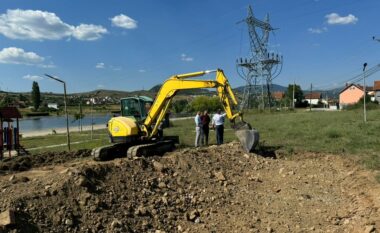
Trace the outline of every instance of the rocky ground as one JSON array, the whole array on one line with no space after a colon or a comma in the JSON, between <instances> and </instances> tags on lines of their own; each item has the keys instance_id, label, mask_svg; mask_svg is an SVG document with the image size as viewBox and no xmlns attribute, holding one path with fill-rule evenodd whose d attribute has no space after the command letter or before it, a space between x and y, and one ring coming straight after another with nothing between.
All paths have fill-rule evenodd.
<instances>
[{"instance_id":1,"label":"rocky ground","mask_svg":"<svg viewBox=\"0 0 380 233\"><path fill-rule=\"evenodd\" d=\"M16 159L0 163L0 169L3 173L0 177L0 211L13 210L15 214L15 224L4 227L3 232L194 232L380 232L380 186L374 179L373 173L360 168L352 158L322 154L298 154L286 159L279 152L268 153L271 157L244 153L236 142L224 145L197 149L181 149L161 157L154 156L132 160L121 159L105 162L93 162L87 151L57 155L39 162L44 155L18 160L29 161L22 169L13 169Z\"/></svg>"}]
</instances>

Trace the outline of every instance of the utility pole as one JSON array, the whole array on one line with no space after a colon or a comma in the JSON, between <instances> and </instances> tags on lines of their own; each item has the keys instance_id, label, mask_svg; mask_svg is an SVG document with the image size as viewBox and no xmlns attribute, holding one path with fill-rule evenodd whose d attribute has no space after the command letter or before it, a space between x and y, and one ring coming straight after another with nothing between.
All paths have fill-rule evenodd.
<instances>
[{"instance_id":1,"label":"utility pole","mask_svg":"<svg viewBox=\"0 0 380 233\"><path fill-rule=\"evenodd\" d=\"M82 119L83 115L81 102L82 100L80 97L79 108L79 116L80 130L80 134L82 131Z\"/></svg>"},{"instance_id":2,"label":"utility pole","mask_svg":"<svg viewBox=\"0 0 380 233\"><path fill-rule=\"evenodd\" d=\"M63 84L64 90L64 103L66 119L67 135L67 144L69 152L71 150L70 143L70 138L69 123L68 118L67 105L66 88L66 83L64 81L50 75L46 74L44 75L50 78Z\"/></svg>"},{"instance_id":3,"label":"utility pole","mask_svg":"<svg viewBox=\"0 0 380 233\"><path fill-rule=\"evenodd\" d=\"M293 109L295 109L295 82L294 80L293 87L292 102L293 102L292 105Z\"/></svg>"},{"instance_id":4,"label":"utility pole","mask_svg":"<svg viewBox=\"0 0 380 233\"><path fill-rule=\"evenodd\" d=\"M363 66L363 81L364 97L363 107L364 123L368 122L367 121L366 110L366 81L365 83L366 75L366 69L367 63L364 63Z\"/></svg>"},{"instance_id":5,"label":"utility pole","mask_svg":"<svg viewBox=\"0 0 380 233\"><path fill-rule=\"evenodd\" d=\"M311 112L312 105L311 100L312 102L312 92L313 94L312 89L312 82L310 88L310 93L309 104L310 110Z\"/></svg>"},{"instance_id":6,"label":"utility pole","mask_svg":"<svg viewBox=\"0 0 380 233\"><path fill-rule=\"evenodd\" d=\"M95 94L93 94L90 100L91 102L91 140L93 140L94 122L93 115L93 107L95 99L95 98L100 92L101 91L97 91Z\"/></svg>"}]
</instances>

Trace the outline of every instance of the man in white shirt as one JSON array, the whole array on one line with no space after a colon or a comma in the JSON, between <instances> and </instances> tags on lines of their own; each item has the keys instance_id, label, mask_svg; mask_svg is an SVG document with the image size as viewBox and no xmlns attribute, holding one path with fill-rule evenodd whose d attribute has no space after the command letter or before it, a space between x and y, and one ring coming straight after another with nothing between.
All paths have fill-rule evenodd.
<instances>
[{"instance_id":1,"label":"man in white shirt","mask_svg":"<svg viewBox=\"0 0 380 233\"><path fill-rule=\"evenodd\" d=\"M212 124L215 129L216 133L216 137L217 145L219 145L223 144L224 125L224 124L226 113L222 114L220 109L219 108L216 114L215 113L212 119Z\"/></svg>"},{"instance_id":2,"label":"man in white shirt","mask_svg":"<svg viewBox=\"0 0 380 233\"><path fill-rule=\"evenodd\" d=\"M195 147L197 147L201 146L201 139L202 129L201 114L203 114L199 111L198 110L197 114L194 119L195 121L196 129L195 127L196 131L195 142Z\"/></svg>"}]
</instances>

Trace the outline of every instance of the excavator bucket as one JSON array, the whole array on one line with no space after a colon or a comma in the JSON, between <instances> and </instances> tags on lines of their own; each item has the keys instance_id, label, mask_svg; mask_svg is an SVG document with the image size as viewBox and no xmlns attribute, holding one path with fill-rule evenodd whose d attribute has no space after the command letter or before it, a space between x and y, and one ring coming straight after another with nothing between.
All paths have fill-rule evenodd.
<instances>
[{"instance_id":1,"label":"excavator bucket","mask_svg":"<svg viewBox=\"0 0 380 233\"><path fill-rule=\"evenodd\" d=\"M256 129L252 129L252 128L249 123L244 123L244 124L237 127L235 127L235 134L238 139L240 142L244 150L248 153L254 150L254 149L257 145L259 141L259 133Z\"/></svg>"}]
</instances>

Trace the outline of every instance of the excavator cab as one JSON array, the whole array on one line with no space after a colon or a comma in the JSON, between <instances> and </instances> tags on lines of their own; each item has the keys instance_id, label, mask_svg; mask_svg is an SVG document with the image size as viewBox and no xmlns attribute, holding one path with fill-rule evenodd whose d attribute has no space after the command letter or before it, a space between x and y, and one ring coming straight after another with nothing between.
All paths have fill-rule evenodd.
<instances>
[{"instance_id":1,"label":"excavator cab","mask_svg":"<svg viewBox=\"0 0 380 233\"><path fill-rule=\"evenodd\" d=\"M153 103L153 99L150 98L146 96L137 96L133 97L129 97L121 99L121 116L126 117L134 119L138 122L140 122L144 121Z\"/></svg>"}]
</instances>

